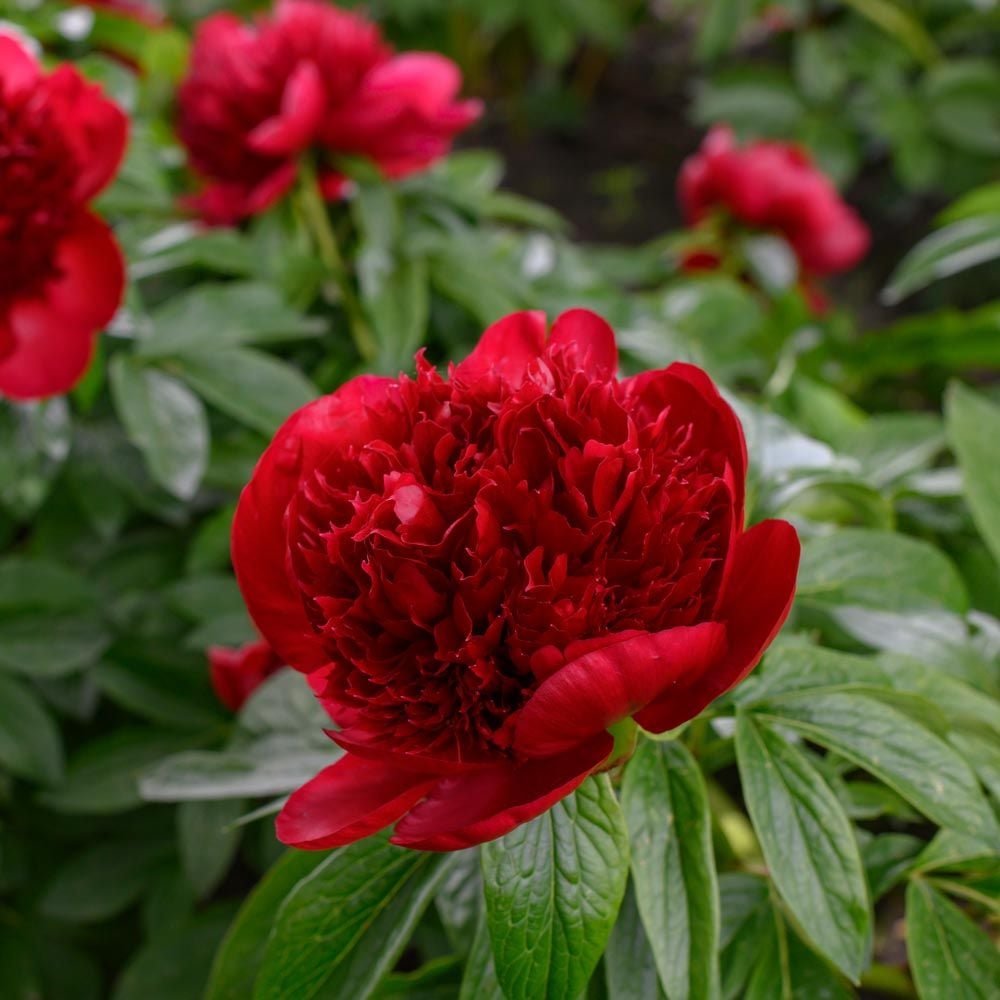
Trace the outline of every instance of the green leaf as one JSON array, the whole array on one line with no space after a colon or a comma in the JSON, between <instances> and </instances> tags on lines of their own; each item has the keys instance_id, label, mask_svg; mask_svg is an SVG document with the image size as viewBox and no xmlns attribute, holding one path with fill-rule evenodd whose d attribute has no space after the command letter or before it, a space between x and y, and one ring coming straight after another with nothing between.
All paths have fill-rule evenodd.
<instances>
[{"instance_id":1,"label":"green leaf","mask_svg":"<svg viewBox=\"0 0 1000 1000\"><path fill-rule=\"evenodd\" d=\"M606 774L586 781L574 794L563 799L543 815L482 848L484 883L488 924L498 979L508 1000L578 1000L603 953L625 891L628 874L628 840L623 816Z\"/></svg>"},{"instance_id":2,"label":"green leaf","mask_svg":"<svg viewBox=\"0 0 1000 1000\"><path fill-rule=\"evenodd\" d=\"M915 856L924 845L920 839L906 834L886 833L871 838L862 848L861 853L873 901L877 901L887 892L896 885L911 865Z\"/></svg>"},{"instance_id":3,"label":"green leaf","mask_svg":"<svg viewBox=\"0 0 1000 1000\"><path fill-rule=\"evenodd\" d=\"M74 430L72 426L69 406L63 397L44 401L17 403L5 400L0 409L0 508L5 507L19 520L33 517L47 497L55 479L70 453Z\"/></svg>"},{"instance_id":4,"label":"green leaf","mask_svg":"<svg viewBox=\"0 0 1000 1000\"><path fill-rule=\"evenodd\" d=\"M314 318L308 318L286 304L274 286L252 282L233 282L222 284L201 284L168 299L166 303L152 313L154 335L137 343L136 352L142 358L159 358L226 349L248 344L281 342L315 336L322 331L323 325Z\"/></svg>"},{"instance_id":5,"label":"green leaf","mask_svg":"<svg viewBox=\"0 0 1000 1000\"><path fill-rule=\"evenodd\" d=\"M996 984L1000 982L1000 953L987 935L965 914L936 890L921 879L913 879L907 887L906 900L906 916L908 951L911 970L921 999L955 998L959 1000L988 1000L995 995Z\"/></svg>"},{"instance_id":6,"label":"green leaf","mask_svg":"<svg viewBox=\"0 0 1000 1000\"><path fill-rule=\"evenodd\" d=\"M844 65L842 56L834 42L832 32L814 28L795 33L793 57L795 78L800 90L810 101L825 102L835 100L848 83L849 73Z\"/></svg>"},{"instance_id":7,"label":"green leaf","mask_svg":"<svg viewBox=\"0 0 1000 1000\"><path fill-rule=\"evenodd\" d=\"M741 29L752 12L753 4L748 0L709 0L704 5L704 11L696 38L695 49L698 58L705 61L711 61L729 51L739 34Z\"/></svg>"},{"instance_id":8,"label":"green leaf","mask_svg":"<svg viewBox=\"0 0 1000 1000\"><path fill-rule=\"evenodd\" d=\"M254 1000L281 1000L292 996L304 1000L318 996L363 998L370 995L381 977L391 967L424 909L429 903L445 871L442 856L403 850L389 845L384 836L374 836L333 852L287 896L278 911L254 990Z\"/></svg>"},{"instance_id":9,"label":"green leaf","mask_svg":"<svg viewBox=\"0 0 1000 1000\"><path fill-rule=\"evenodd\" d=\"M1000 407L983 396L956 382L950 385L945 398L945 411L948 436L957 456L962 473L965 496L979 531L996 560L1000 564L1000 465L996 460L996 446L1000 436Z\"/></svg>"},{"instance_id":10,"label":"green leaf","mask_svg":"<svg viewBox=\"0 0 1000 1000\"><path fill-rule=\"evenodd\" d=\"M270 435L294 412L314 399L317 394L314 386L294 367L268 355L248 348L226 348L198 354L190 353L174 358L171 364L185 381L208 402L247 426Z\"/></svg>"},{"instance_id":11,"label":"green leaf","mask_svg":"<svg viewBox=\"0 0 1000 1000\"><path fill-rule=\"evenodd\" d=\"M741 873L725 873L719 879L722 921L720 939L720 961L723 998L730 1000L743 996L749 975L760 956L774 925L770 895L767 882L762 877Z\"/></svg>"},{"instance_id":12,"label":"green leaf","mask_svg":"<svg viewBox=\"0 0 1000 1000\"><path fill-rule=\"evenodd\" d=\"M505 1000L497 979L485 911L484 907L480 913L470 953L467 960L458 1000Z\"/></svg>"},{"instance_id":13,"label":"green leaf","mask_svg":"<svg viewBox=\"0 0 1000 1000\"><path fill-rule=\"evenodd\" d=\"M135 840L101 843L85 850L60 867L47 887L39 903L41 913L52 919L80 923L97 922L113 917L135 903L158 873L158 865L169 858L170 848L163 842Z\"/></svg>"},{"instance_id":14,"label":"green leaf","mask_svg":"<svg viewBox=\"0 0 1000 1000\"><path fill-rule=\"evenodd\" d=\"M202 996L206 980L215 950L225 931L230 915L229 908L216 907L190 922L152 939L134 954L119 980L113 995L113 1000L188 1000Z\"/></svg>"},{"instance_id":15,"label":"green leaf","mask_svg":"<svg viewBox=\"0 0 1000 1000\"><path fill-rule=\"evenodd\" d=\"M19 777L47 784L54 784L62 777L64 764L60 733L44 704L30 688L14 679L0 674L0 767Z\"/></svg>"},{"instance_id":16,"label":"green leaf","mask_svg":"<svg viewBox=\"0 0 1000 1000\"><path fill-rule=\"evenodd\" d=\"M731 122L746 134L759 134L775 136L787 135L792 132L803 113L804 107L791 82L784 73L766 70L758 65L751 69L743 67L718 72L710 82L702 85L696 95L694 114L696 121L702 124Z\"/></svg>"},{"instance_id":17,"label":"green leaf","mask_svg":"<svg viewBox=\"0 0 1000 1000\"><path fill-rule=\"evenodd\" d=\"M287 851L257 885L243 904L228 930L216 955L204 1000L245 1000L252 996L253 986L263 958L266 944L280 906L298 884L328 858L327 854L319 852Z\"/></svg>"},{"instance_id":18,"label":"green leaf","mask_svg":"<svg viewBox=\"0 0 1000 1000\"><path fill-rule=\"evenodd\" d=\"M396 375L400 369L411 367L413 354L425 339L430 310L429 272L426 261L422 258L396 260L379 287L366 295L363 301L372 323L379 350L377 366L379 370Z\"/></svg>"},{"instance_id":19,"label":"green leaf","mask_svg":"<svg viewBox=\"0 0 1000 1000\"><path fill-rule=\"evenodd\" d=\"M226 874L238 848L242 829L233 825L245 811L245 801L227 799L214 801L195 801L181 803L177 810L178 838L182 869L190 884L200 898L208 897Z\"/></svg>"},{"instance_id":20,"label":"green leaf","mask_svg":"<svg viewBox=\"0 0 1000 1000\"><path fill-rule=\"evenodd\" d=\"M911 249L896 268L882 294L883 301L892 306L917 291L935 282L1000 257L1000 212L994 214L972 217L952 223L924 238Z\"/></svg>"},{"instance_id":21,"label":"green leaf","mask_svg":"<svg viewBox=\"0 0 1000 1000\"><path fill-rule=\"evenodd\" d=\"M981 215L1000 215L1000 180L974 188L967 192L950 205L938 215L937 222L942 225Z\"/></svg>"},{"instance_id":22,"label":"green leaf","mask_svg":"<svg viewBox=\"0 0 1000 1000\"><path fill-rule=\"evenodd\" d=\"M626 770L622 790L622 803L631 841L631 861L637 903L666 996L671 1000L716 996L720 990L717 957L719 929L719 902L711 833L711 819L704 782L698 764L680 743L644 741Z\"/></svg>"},{"instance_id":23,"label":"green leaf","mask_svg":"<svg viewBox=\"0 0 1000 1000\"><path fill-rule=\"evenodd\" d=\"M107 735L88 743L76 752L70 760L64 781L39 795L42 803L59 813L112 814L126 811L142 804L138 783L139 774L153 763L192 744L193 736L158 730L147 727L120 727Z\"/></svg>"},{"instance_id":24,"label":"green leaf","mask_svg":"<svg viewBox=\"0 0 1000 1000\"><path fill-rule=\"evenodd\" d=\"M638 910L634 880L630 879L617 920L611 934L604 957L607 990L610 1000L666 1000L658 975L656 962Z\"/></svg>"},{"instance_id":25,"label":"green leaf","mask_svg":"<svg viewBox=\"0 0 1000 1000\"><path fill-rule=\"evenodd\" d=\"M860 856L850 823L832 791L802 753L749 715L741 712L737 718L736 739L737 759L746 802L774 883L807 935L852 981L857 982L867 958L872 933L869 897Z\"/></svg>"},{"instance_id":26,"label":"green leaf","mask_svg":"<svg viewBox=\"0 0 1000 1000\"><path fill-rule=\"evenodd\" d=\"M862 692L830 691L822 693L804 692L773 698L764 709L775 723L792 728L810 740L841 755L887 784L925 815L939 824L993 837L997 825L971 768L946 741L918 722L881 699Z\"/></svg>"},{"instance_id":27,"label":"green leaf","mask_svg":"<svg viewBox=\"0 0 1000 1000\"><path fill-rule=\"evenodd\" d=\"M64 676L93 663L108 646L109 637L102 623L93 588L84 577L60 565L39 560L9 557L0 561L0 670L8 670L35 678Z\"/></svg>"},{"instance_id":28,"label":"green leaf","mask_svg":"<svg viewBox=\"0 0 1000 1000\"><path fill-rule=\"evenodd\" d=\"M925 542L898 534L860 529L844 529L831 534L812 538L803 546L797 592L799 600L824 606L857 605L870 609L902 611L936 606L959 612L966 610L968 600L962 580L952 563L937 549Z\"/></svg>"},{"instance_id":29,"label":"green leaf","mask_svg":"<svg viewBox=\"0 0 1000 1000\"><path fill-rule=\"evenodd\" d=\"M939 63L928 72L923 82L923 87L929 125L938 136L962 150L973 154L994 157L1000 152L1000 71L994 62L984 59L949 59Z\"/></svg>"},{"instance_id":30,"label":"green leaf","mask_svg":"<svg viewBox=\"0 0 1000 1000\"><path fill-rule=\"evenodd\" d=\"M455 853L446 877L435 899L435 906L449 940L453 947L461 954L467 954L472 946L481 910L482 888L480 853L477 847Z\"/></svg>"},{"instance_id":31,"label":"green leaf","mask_svg":"<svg viewBox=\"0 0 1000 1000\"><path fill-rule=\"evenodd\" d=\"M116 408L130 439L143 454L152 478L179 499L190 499L196 493L207 465L209 446L208 418L200 401L182 383L158 370L141 368L132 363L123 355L117 355L111 360L110 371L112 393Z\"/></svg>"}]
</instances>

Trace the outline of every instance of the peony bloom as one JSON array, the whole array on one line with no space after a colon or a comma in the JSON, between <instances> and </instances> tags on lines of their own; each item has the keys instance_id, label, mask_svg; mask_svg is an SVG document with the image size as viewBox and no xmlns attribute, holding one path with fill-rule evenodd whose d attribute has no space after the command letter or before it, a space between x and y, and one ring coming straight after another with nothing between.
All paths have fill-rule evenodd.
<instances>
[{"instance_id":1,"label":"peony bloom","mask_svg":"<svg viewBox=\"0 0 1000 1000\"><path fill-rule=\"evenodd\" d=\"M220 702L232 711L238 711L260 684L284 665L282 661L266 642L261 640L245 644L237 648L217 646L210 647L207 652L210 668L210 675L213 688Z\"/></svg>"},{"instance_id":2,"label":"peony bloom","mask_svg":"<svg viewBox=\"0 0 1000 1000\"><path fill-rule=\"evenodd\" d=\"M68 391L85 372L93 351L95 335L113 317L123 294L125 265L109 227L90 211L86 204L112 180L124 153L128 119L97 87L86 82L74 67L65 64L46 75L31 53L15 37L0 32L0 394L19 399L34 399Z\"/></svg>"},{"instance_id":3,"label":"peony bloom","mask_svg":"<svg viewBox=\"0 0 1000 1000\"><path fill-rule=\"evenodd\" d=\"M794 249L804 272L820 275L850 269L867 253L870 232L856 213L844 202L828 178L814 166L806 153L797 146L774 142L759 141L739 149L731 130L723 126L711 129L698 152L686 161L679 175L678 194L687 223L694 224L719 207L747 226L780 233Z\"/></svg>"},{"instance_id":4,"label":"peony bloom","mask_svg":"<svg viewBox=\"0 0 1000 1000\"><path fill-rule=\"evenodd\" d=\"M354 841L396 821L393 842L417 849L453 850L497 837L544 811L595 772L619 760L634 720L658 733L687 722L749 672L782 624L792 602L799 552L797 534L786 521L766 521L744 531L745 444L738 420L702 370L683 363L618 382L614 333L602 319L583 309L561 315L547 339L543 314L516 313L488 328L475 351L444 378L419 355L416 378L359 377L291 416L268 448L241 498L234 523L233 556L239 582L255 624L287 663L309 674L310 683L340 728L329 735L348 753L292 795L278 819L278 837L288 844L318 850Z\"/></svg>"},{"instance_id":5,"label":"peony bloom","mask_svg":"<svg viewBox=\"0 0 1000 1000\"><path fill-rule=\"evenodd\" d=\"M362 155L374 161L387 177L398 178L423 169L447 152L454 136L479 117L479 101L455 101L462 79L455 63L431 52L394 55L375 26L358 15L314 0L279 0L273 14L249 26L228 13L211 16L198 26L189 74L179 90L179 133L194 167L210 184L195 203L208 222L228 224L264 210L285 194L294 182L299 160L310 151L319 158L322 189L330 199L341 196L345 183L332 158L338 154Z\"/></svg>"}]
</instances>

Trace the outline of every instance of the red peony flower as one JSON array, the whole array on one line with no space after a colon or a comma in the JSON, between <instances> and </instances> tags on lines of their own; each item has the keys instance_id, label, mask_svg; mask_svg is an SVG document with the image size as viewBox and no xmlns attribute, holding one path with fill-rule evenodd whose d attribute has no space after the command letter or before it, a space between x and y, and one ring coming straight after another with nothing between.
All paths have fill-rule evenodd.
<instances>
[{"instance_id":1,"label":"red peony flower","mask_svg":"<svg viewBox=\"0 0 1000 1000\"><path fill-rule=\"evenodd\" d=\"M397 178L423 169L447 152L454 136L479 117L478 101L455 101L462 80L457 66L442 56L425 52L394 56L375 26L356 14L313 0L279 0L272 15L249 26L228 13L209 17L198 27L189 74L179 90L179 132L195 167L210 183L195 203L208 222L228 224L265 210L292 186L300 157L310 151L320 157L323 192L331 199L341 196L345 181L330 158L336 154L364 155L374 161L387 177Z\"/></svg>"},{"instance_id":2,"label":"red peony flower","mask_svg":"<svg viewBox=\"0 0 1000 1000\"><path fill-rule=\"evenodd\" d=\"M67 64L46 75L31 53L15 37L0 32L0 394L19 399L39 398L69 390L85 372L93 351L95 333L110 321L120 302L125 283L122 255L108 226L88 210L87 203L112 180L123 155L127 134L127 119L121 110Z\"/></svg>"},{"instance_id":3,"label":"red peony flower","mask_svg":"<svg viewBox=\"0 0 1000 1000\"><path fill-rule=\"evenodd\" d=\"M285 665L265 640L245 644L237 648L214 646L207 650L212 686L221 703L234 712L238 711L262 682Z\"/></svg>"},{"instance_id":4,"label":"red peony flower","mask_svg":"<svg viewBox=\"0 0 1000 1000\"><path fill-rule=\"evenodd\" d=\"M689 224L697 223L715 208L722 208L750 227L780 232L794 249L804 271L819 275L845 270L855 265L866 253L870 242L869 231L857 214L844 202L828 178L814 166L806 153L797 146L774 142L759 141L739 149L731 130L723 126L711 129L698 153L686 160L679 175L678 190L682 209Z\"/></svg>"},{"instance_id":5,"label":"red peony flower","mask_svg":"<svg viewBox=\"0 0 1000 1000\"><path fill-rule=\"evenodd\" d=\"M348 753L292 795L277 821L280 840L304 848L328 848L358 839L398 820L393 842L419 849L452 850L495 838L538 814L620 756L611 731L626 737L629 717L658 733L688 721L747 674L783 623L792 600L800 548L795 531L786 521L766 521L744 531L745 445L738 420L702 370L683 363L618 382L615 338L608 324L587 310L573 310L560 316L547 339L543 314L517 313L490 327L472 354L444 378L419 355L416 378L359 377L291 416L264 454L238 505L233 534L233 564L253 619L282 658L308 676L340 730L329 734Z\"/></svg>"}]
</instances>

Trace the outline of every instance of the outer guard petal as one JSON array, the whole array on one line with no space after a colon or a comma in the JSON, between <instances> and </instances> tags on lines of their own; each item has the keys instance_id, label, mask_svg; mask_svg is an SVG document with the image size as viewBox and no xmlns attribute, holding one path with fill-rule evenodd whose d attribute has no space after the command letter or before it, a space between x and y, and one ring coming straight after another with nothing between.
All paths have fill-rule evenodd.
<instances>
[{"instance_id":1,"label":"outer guard petal","mask_svg":"<svg viewBox=\"0 0 1000 1000\"><path fill-rule=\"evenodd\" d=\"M440 851L459 850L497 838L542 813L579 786L611 753L615 741L606 733L601 733L569 751L554 757L514 764L488 771L442 779L423 802L413 808L397 825L392 842L413 849Z\"/></svg>"},{"instance_id":2,"label":"outer guard petal","mask_svg":"<svg viewBox=\"0 0 1000 1000\"><path fill-rule=\"evenodd\" d=\"M733 566L722 601L720 615L726 626L729 647L723 662L690 685L668 693L635 716L640 725L653 732L667 731L692 719L714 700L739 683L754 667L787 618L794 598L800 546L795 529L786 521L772 520L759 523L740 537L736 547Z\"/></svg>"},{"instance_id":3,"label":"outer guard petal","mask_svg":"<svg viewBox=\"0 0 1000 1000\"><path fill-rule=\"evenodd\" d=\"M290 796L275 822L278 839L285 844L303 849L319 850L345 845L374 833L393 822L430 790L437 779L348 755L326 768Z\"/></svg>"},{"instance_id":4,"label":"outer guard petal","mask_svg":"<svg viewBox=\"0 0 1000 1000\"><path fill-rule=\"evenodd\" d=\"M638 711L690 676L710 672L725 656L726 628L718 622L706 622L695 626L674 628L655 633L644 633L584 654L561 668L544 681L521 711L515 724L514 747L516 752L532 757L544 757L562 752Z\"/></svg>"}]
</instances>

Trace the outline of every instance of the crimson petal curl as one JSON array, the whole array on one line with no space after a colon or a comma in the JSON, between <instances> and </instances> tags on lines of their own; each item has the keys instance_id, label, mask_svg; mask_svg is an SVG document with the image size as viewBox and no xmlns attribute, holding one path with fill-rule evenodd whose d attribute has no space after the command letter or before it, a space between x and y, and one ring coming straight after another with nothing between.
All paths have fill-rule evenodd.
<instances>
[{"instance_id":1,"label":"crimson petal curl","mask_svg":"<svg viewBox=\"0 0 1000 1000\"><path fill-rule=\"evenodd\" d=\"M448 851L464 849L502 836L519 825L536 817L576 789L612 752L614 741L607 733L599 733L573 749L557 756L441 779L422 802L412 808L397 825L390 842L408 848L433 851Z\"/></svg>"},{"instance_id":2,"label":"crimson petal curl","mask_svg":"<svg viewBox=\"0 0 1000 1000\"><path fill-rule=\"evenodd\" d=\"M349 755L322 771L291 795L276 820L276 833L281 842L300 849L322 850L345 845L379 831L397 819L432 788L438 778Z\"/></svg>"},{"instance_id":3,"label":"crimson petal curl","mask_svg":"<svg viewBox=\"0 0 1000 1000\"><path fill-rule=\"evenodd\" d=\"M542 311L522 311L505 317L492 324L483 334L477 345L469 355L454 368L453 377L455 381L471 384L495 376L514 389L522 383L529 366L541 356L545 347L546 317Z\"/></svg>"},{"instance_id":4,"label":"crimson petal curl","mask_svg":"<svg viewBox=\"0 0 1000 1000\"><path fill-rule=\"evenodd\" d=\"M514 751L532 758L547 757L564 751L642 709L687 677L711 671L724 657L726 648L726 628L718 622L706 622L693 626L682 626L655 633L643 633L583 654L551 675L539 687L517 717L514 734Z\"/></svg>"},{"instance_id":5,"label":"crimson petal curl","mask_svg":"<svg viewBox=\"0 0 1000 1000\"><path fill-rule=\"evenodd\" d=\"M767 520L756 525L738 538L731 571L720 604L719 617L724 621L729 642L728 650L722 661L713 669L659 698L634 717L644 729L658 733L672 729L695 717L714 700L739 683L755 666L786 620L793 601L800 553L799 539L791 523L779 520Z\"/></svg>"}]
</instances>

